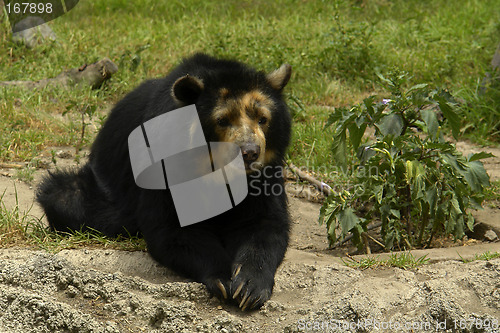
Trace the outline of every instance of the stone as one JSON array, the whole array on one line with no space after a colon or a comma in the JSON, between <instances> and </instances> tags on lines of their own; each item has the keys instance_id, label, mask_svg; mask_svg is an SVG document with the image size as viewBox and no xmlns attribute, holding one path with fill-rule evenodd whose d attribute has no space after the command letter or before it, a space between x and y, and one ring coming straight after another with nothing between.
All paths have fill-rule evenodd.
<instances>
[{"instance_id":1,"label":"stone","mask_svg":"<svg viewBox=\"0 0 500 333\"><path fill-rule=\"evenodd\" d=\"M38 45L43 44L46 40L54 41L57 39L56 35L53 31L45 22L41 17L33 16L29 16L24 19L20 21L15 24L12 30L13 31L12 40L17 43L26 45L29 48L33 48Z\"/></svg>"},{"instance_id":2,"label":"stone","mask_svg":"<svg viewBox=\"0 0 500 333\"><path fill-rule=\"evenodd\" d=\"M498 236L495 231L494 231L490 229L486 231L484 235L485 240L492 241L494 241L498 239Z\"/></svg>"}]
</instances>

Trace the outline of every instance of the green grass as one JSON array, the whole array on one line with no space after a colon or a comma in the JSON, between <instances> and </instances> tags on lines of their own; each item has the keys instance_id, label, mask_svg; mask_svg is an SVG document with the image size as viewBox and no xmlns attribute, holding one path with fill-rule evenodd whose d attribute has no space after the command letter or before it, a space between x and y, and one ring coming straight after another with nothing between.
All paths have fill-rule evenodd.
<instances>
[{"instance_id":1,"label":"green grass","mask_svg":"<svg viewBox=\"0 0 500 333\"><path fill-rule=\"evenodd\" d=\"M491 144L492 141L496 143L500 142L500 81L495 83L479 81L472 87L465 87L457 92L458 96L467 101L460 106L462 113L469 121L463 128L462 132L473 140L480 143Z\"/></svg>"},{"instance_id":2,"label":"green grass","mask_svg":"<svg viewBox=\"0 0 500 333\"><path fill-rule=\"evenodd\" d=\"M342 106L351 105L374 92L380 92L375 73L398 69L408 71L414 78L412 83L425 82L447 87L452 91L474 91L477 80L482 78L498 42L500 12L491 10L497 4L495 0L466 0L458 6L452 1L310 1L289 0L269 1L150 1L97 0L81 2L69 13L49 23L59 40L30 50L10 42L10 30L5 17L0 25L0 80L36 80L57 75L63 70L108 57L120 65L120 70L101 90L75 89L66 90L50 89L28 92L16 88L0 89L1 126L9 130L0 133L0 160L15 160L30 161L49 145L78 145L80 138L81 118L77 107L65 116L60 116L71 102L82 107L86 105L96 106L100 116L104 115L111 105L146 78L165 75L182 57L197 51L237 58L269 72L285 61L293 66L294 74L287 91L304 103L305 110L296 123L290 156L296 164L317 166L335 165L329 150L331 138L321 127L330 111L316 105ZM486 129L497 119L487 119L486 125L481 125L488 113L489 101L484 101L483 109L468 108L474 126L486 128L480 135L488 136ZM88 132L84 142L90 143L95 132Z\"/></svg>"},{"instance_id":3,"label":"green grass","mask_svg":"<svg viewBox=\"0 0 500 333\"><path fill-rule=\"evenodd\" d=\"M467 263L480 260L487 261L498 258L500 258L500 253L496 252L494 252L486 251L486 252L478 254L475 254L473 258L471 259L466 259L459 255L462 261L462 262Z\"/></svg>"},{"instance_id":4,"label":"green grass","mask_svg":"<svg viewBox=\"0 0 500 333\"><path fill-rule=\"evenodd\" d=\"M496 203L500 203L500 180L496 180L491 182L491 186L485 189L485 200L489 202L495 207L496 207Z\"/></svg>"},{"instance_id":5,"label":"green grass","mask_svg":"<svg viewBox=\"0 0 500 333\"><path fill-rule=\"evenodd\" d=\"M0 15L0 80L36 80L57 76L60 72L108 57L119 65L119 71L99 90L84 88L59 89L51 88L28 91L18 88L0 88L0 161L24 161L34 165L42 153L48 158L53 147L89 145L111 106L145 79L164 75L184 57L197 51L238 59L265 71L271 71L286 61L293 66L293 76L286 90L287 98L295 111L292 143L287 158L299 167L305 167L324 177L324 182L333 179L339 184L347 181L337 174L336 164L331 154L332 128L323 128L332 108L352 105L375 93L384 96L376 74L395 70L406 71L414 78L407 84L426 83L445 88L467 101L461 111L468 121L463 124L463 132L478 141L498 140L499 120L498 92L494 86L481 96L478 83L484 76L497 45L500 31L500 12L496 10L498 0L463 0L459 6L452 0L394 1L383 0L363 1L356 0L308 1L297 0L257 1L174 0L170 1L136 0L81 1L70 13L48 23L58 36L58 41L30 49L14 44L6 17ZM84 115L83 122L90 124L81 138L82 112L88 109L97 110L91 119ZM31 168L19 171L18 178L31 180ZM41 239L50 236L34 233Z\"/></svg>"},{"instance_id":6,"label":"green grass","mask_svg":"<svg viewBox=\"0 0 500 333\"><path fill-rule=\"evenodd\" d=\"M347 266L354 268L363 269L385 267L395 267L400 268L405 270L417 268L430 262L426 255L418 258L415 258L411 252L402 252L400 253L391 253L388 259L384 260L379 259L380 256L375 257L371 256L367 256L363 258L357 259L349 256L346 260L342 259L343 263Z\"/></svg>"}]
</instances>

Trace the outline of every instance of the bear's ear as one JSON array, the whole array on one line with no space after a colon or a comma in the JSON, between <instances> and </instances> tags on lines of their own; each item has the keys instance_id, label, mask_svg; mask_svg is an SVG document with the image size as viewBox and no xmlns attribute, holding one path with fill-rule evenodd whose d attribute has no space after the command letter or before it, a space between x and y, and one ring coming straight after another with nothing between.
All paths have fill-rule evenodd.
<instances>
[{"instance_id":1,"label":"bear's ear","mask_svg":"<svg viewBox=\"0 0 500 333\"><path fill-rule=\"evenodd\" d=\"M194 104L204 89L204 85L202 80L188 74L177 79L173 84L171 94L175 101L180 105L187 105Z\"/></svg>"},{"instance_id":2,"label":"bear's ear","mask_svg":"<svg viewBox=\"0 0 500 333\"><path fill-rule=\"evenodd\" d=\"M270 84L273 88L277 90L281 90L285 87L289 80L291 76L291 66L288 64L283 64L281 67L275 70L267 75L267 79Z\"/></svg>"}]
</instances>

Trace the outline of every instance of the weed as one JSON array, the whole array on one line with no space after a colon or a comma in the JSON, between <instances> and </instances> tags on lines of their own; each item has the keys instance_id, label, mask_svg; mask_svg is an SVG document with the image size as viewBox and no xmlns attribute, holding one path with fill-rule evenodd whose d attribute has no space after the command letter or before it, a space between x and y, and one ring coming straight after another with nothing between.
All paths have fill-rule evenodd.
<instances>
[{"instance_id":1,"label":"weed","mask_svg":"<svg viewBox=\"0 0 500 333\"><path fill-rule=\"evenodd\" d=\"M51 149L50 154L51 152L51 161L54 165L55 167L57 163L56 155L56 151L57 150Z\"/></svg>"},{"instance_id":2,"label":"weed","mask_svg":"<svg viewBox=\"0 0 500 333\"><path fill-rule=\"evenodd\" d=\"M347 259L341 258L342 261L344 265L354 268L362 269L375 268L382 266L385 266L385 262L381 260L379 260L379 256L375 257L371 256L367 256L363 258L357 259L353 258L355 257L348 256Z\"/></svg>"},{"instance_id":3,"label":"weed","mask_svg":"<svg viewBox=\"0 0 500 333\"><path fill-rule=\"evenodd\" d=\"M410 269L418 267L429 263L430 259L425 255L416 259L411 252L403 252L401 253L392 253L387 261L387 265L394 267L397 267L403 269Z\"/></svg>"},{"instance_id":4,"label":"weed","mask_svg":"<svg viewBox=\"0 0 500 333\"><path fill-rule=\"evenodd\" d=\"M495 201L500 203L500 180L496 180L496 181L491 182L491 186L485 189L484 194L486 202L487 201L491 204L495 205Z\"/></svg>"},{"instance_id":5,"label":"weed","mask_svg":"<svg viewBox=\"0 0 500 333\"><path fill-rule=\"evenodd\" d=\"M23 168L17 170L15 176L16 179L29 183L31 183L34 179L34 174L38 165L39 161L37 158L34 158Z\"/></svg>"},{"instance_id":6,"label":"weed","mask_svg":"<svg viewBox=\"0 0 500 333\"><path fill-rule=\"evenodd\" d=\"M388 267L395 267L400 268L406 270L410 269L414 269L429 263L430 259L425 255L416 259L411 252L402 252L400 253L391 253L388 260L383 260L379 259L380 256L373 257L367 256L363 258L359 259L354 258L349 256L347 260L342 259L342 262L347 266L354 268L365 269L369 268Z\"/></svg>"},{"instance_id":7,"label":"weed","mask_svg":"<svg viewBox=\"0 0 500 333\"><path fill-rule=\"evenodd\" d=\"M487 251L481 254L477 254L474 256L474 260L483 260L488 261L493 259L500 258L500 253L496 252L493 252Z\"/></svg>"},{"instance_id":8,"label":"weed","mask_svg":"<svg viewBox=\"0 0 500 333\"><path fill-rule=\"evenodd\" d=\"M496 252L494 252L486 251L486 252L479 254L475 254L473 258L471 259L466 259L461 256L457 251L457 253L462 261L462 262L467 263L475 261L480 260L488 261L493 259L500 258L500 253Z\"/></svg>"}]
</instances>

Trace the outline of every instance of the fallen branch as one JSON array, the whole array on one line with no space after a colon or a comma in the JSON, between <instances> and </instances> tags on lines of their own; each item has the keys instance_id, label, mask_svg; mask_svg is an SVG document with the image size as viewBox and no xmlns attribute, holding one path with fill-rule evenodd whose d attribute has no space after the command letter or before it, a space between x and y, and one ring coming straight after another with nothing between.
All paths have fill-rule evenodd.
<instances>
[{"instance_id":1,"label":"fallen branch","mask_svg":"<svg viewBox=\"0 0 500 333\"><path fill-rule=\"evenodd\" d=\"M322 182L307 174L302 171L294 165L290 163L289 168L300 178L311 183L312 184L320 191L327 196L329 196L332 192L332 190L330 186L323 182Z\"/></svg>"},{"instance_id":2,"label":"fallen branch","mask_svg":"<svg viewBox=\"0 0 500 333\"><path fill-rule=\"evenodd\" d=\"M28 89L43 88L47 86L58 86L67 87L80 84L91 85L93 89L100 87L104 81L110 78L113 74L117 72L118 68L110 59L105 58L97 62L89 65L85 65L78 68L74 68L67 71L63 72L54 78L44 79L37 81L0 81L0 86L20 86Z\"/></svg>"}]
</instances>

